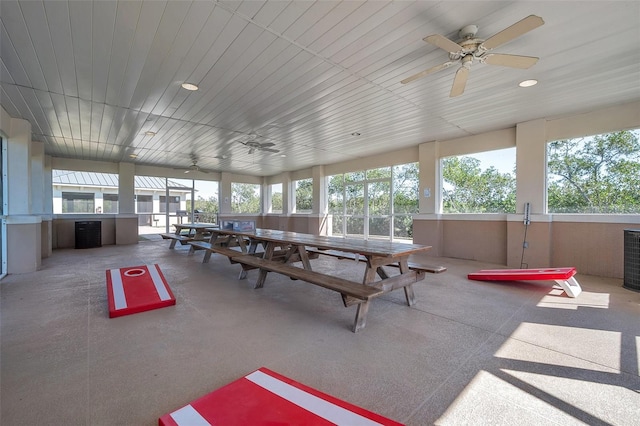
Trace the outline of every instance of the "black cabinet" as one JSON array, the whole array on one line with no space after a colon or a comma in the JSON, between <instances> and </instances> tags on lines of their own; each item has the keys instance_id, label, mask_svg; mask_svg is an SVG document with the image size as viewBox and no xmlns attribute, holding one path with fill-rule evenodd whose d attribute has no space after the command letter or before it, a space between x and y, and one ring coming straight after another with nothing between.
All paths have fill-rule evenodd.
<instances>
[{"instance_id":1,"label":"black cabinet","mask_svg":"<svg viewBox=\"0 0 640 426\"><path fill-rule=\"evenodd\" d=\"M75 224L75 248L78 249L101 247L101 221L77 221Z\"/></svg>"}]
</instances>

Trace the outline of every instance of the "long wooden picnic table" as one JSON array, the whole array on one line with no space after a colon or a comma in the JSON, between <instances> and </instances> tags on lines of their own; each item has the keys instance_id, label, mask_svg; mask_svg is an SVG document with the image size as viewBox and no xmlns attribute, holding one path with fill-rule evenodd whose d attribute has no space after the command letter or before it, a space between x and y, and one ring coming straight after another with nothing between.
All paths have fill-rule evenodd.
<instances>
[{"instance_id":1,"label":"long wooden picnic table","mask_svg":"<svg viewBox=\"0 0 640 426\"><path fill-rule=\"evenodd\" d=\"M172 225L176 228L174 233L164 233L159 235L163 238L171 240L169 248L173 249L178 241L181 245L185 245L192 241L200 241L205 239L209 232L209 229L213 229L218 225L211 223L179 223ZM181 231L187 230L186 234Z\"/></svg>"},{"instance_id":2,"label":"long wooden picnic table","mask_svg":"<svg viewBox=\"0 0 640 426\"><path fill-rule=\"evenodd\" d=\"M257 229L249 231L243 231L224 229L209 229L211 236L210 250L221 253L229 257L232 262L242 264L244 269L260 269L254 288L263 288L269 272L276 272L340 292L345 306L358 305L353 331L355 332L365 327L367 310L371 299L400 288L404 289L407 304L411 306L416 302L412 284L424 278L425 270L409 268L408 259L411 254L424 252L430 250L431 246L412 244L382 240L369 240L316 235L268 229ZM365 271L361 282L350 281L325 273L313 271L309 257L309 253L320 253L327 250L358 254L366 259ZM235 240L243 252L216 248L215 241L223 236ZM400 273L390 277L383 268L385 266L398 266ZM256 255L256 248L260 243L265 247L262 257ZM291 265L296 261L302 262L302 269ZM244 245L247 238L250 242L249 249Z\"/></svg>"}]
</instances>

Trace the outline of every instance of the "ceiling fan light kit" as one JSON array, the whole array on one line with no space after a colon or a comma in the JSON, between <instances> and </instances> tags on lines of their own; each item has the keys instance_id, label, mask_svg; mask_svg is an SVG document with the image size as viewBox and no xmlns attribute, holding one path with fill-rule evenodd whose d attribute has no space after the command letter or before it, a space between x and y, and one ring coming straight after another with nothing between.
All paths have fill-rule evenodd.
<instances>
[{"instance_id":1,"label":"ceiling fan light kit","mask_svg":"<svg viewBox=\"0 0 640 426\"><path fill-rule=\"evenodd\" d=\"M544 24L543 18L535 15L530 15L516 23L485 40L476 37L478 30L477 25L468 25L459 30L460 41L455 42L439 34L427 36L422 40L444 50L449 53L449 61L426 70L402 80L403 85L449 67L455 63L460 62L460 67L456 72L450 93L450 97L460 96L464 91L472 64L476 60L481 63L521 69L528 69L536 63L539 58L529 56L489 53L493 49L514 39Z\"/></svg>"}]
</instances>

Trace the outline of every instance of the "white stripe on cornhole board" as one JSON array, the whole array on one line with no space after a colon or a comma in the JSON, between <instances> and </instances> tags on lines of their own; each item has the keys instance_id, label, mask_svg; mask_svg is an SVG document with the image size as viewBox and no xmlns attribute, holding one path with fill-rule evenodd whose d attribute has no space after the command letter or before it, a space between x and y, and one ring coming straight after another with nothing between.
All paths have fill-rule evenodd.
<instances>
[{"instance_id":1,"label":"white stripe on cornhole board","mask_svg":"<svg viewBox=\"0 0 640 426\"><path fill-rule=\"evenodd\" d=\"M302 408L337 425L364 426L379 425L381 424L317 397L260 371L256 371L244 377L252 382Z\"/></svg>"},{"instance_id":2,"label":"white stripe on cornhole board","mask_svg":"<svg viewBox=\"0 0 640 426\"><path fill-rule=\"evenodd\" d=\"M170 414L173 420L180 426L210 426L212 425L190 405L188 405Z\"/></svg>"},{"instance_id":3,"label":"white stripe on cornhole board","mask_svg":"<svg viewBox=\"0 0 640 426\"><path fill-rule=\"evenodd\" d=\"M120 269L110 269L112 289L114 300L114 307L116 310L123 309L127 307L126 297L125 296L122 279L120 273Z\"/></svg>"},{"instance_id":4,"label":"white stripe on cornhole board","mask_svg":"<svg viewBox=\"0 0 640 426\"><path fill-rule=\"evenodd\" d=\"M171 298L161 277L160 276L156 267L156 265L146 265L152 279L154 285L161 300L163 301L171 299Z\"/></svg>"}]
</instances>

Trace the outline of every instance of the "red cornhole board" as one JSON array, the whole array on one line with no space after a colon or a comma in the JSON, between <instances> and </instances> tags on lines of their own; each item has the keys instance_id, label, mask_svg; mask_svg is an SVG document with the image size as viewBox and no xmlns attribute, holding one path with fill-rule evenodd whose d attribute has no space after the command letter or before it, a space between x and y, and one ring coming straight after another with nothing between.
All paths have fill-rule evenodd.
<instances>
[{"instance_id":1,"label":"red cornhole board","mask_svg":"<svg viewBox=\"0 0 640 426\"><path fill-rule=\"evenodd\" d=\"M263 367L244 377L206 395L177 410L160 417L159 426L224 425L224 426L292 425L402 425L394 421L321 392L297 382Z\"/></svg>"},{"instance_id":2,"label":"red cornhole board","mask_svg":"<svg viewBox=\"0 0 640 426\"><path fill-rule=\"evenodd\" d=\"M482 270L468 274L468 279L486 281L513 281L520 280L524 281L529 280L554 280L560 285L569 297L575 298L581 293L582 289L574 276L577 272L575 267L563 267L559 268L535 269L502 269Z\"/></svg>"},{"instance_id":3,"label":"red cornhole board","mask_svg":"<svg viewBox=\"0 0 640 426\"><path fill-rule=\"evenodd\" d=\"M141 312L173 305L176 303L175 298L164 277L158 264L106 270L109 317L112 318Z\"/></svg>"}]
</instances>

